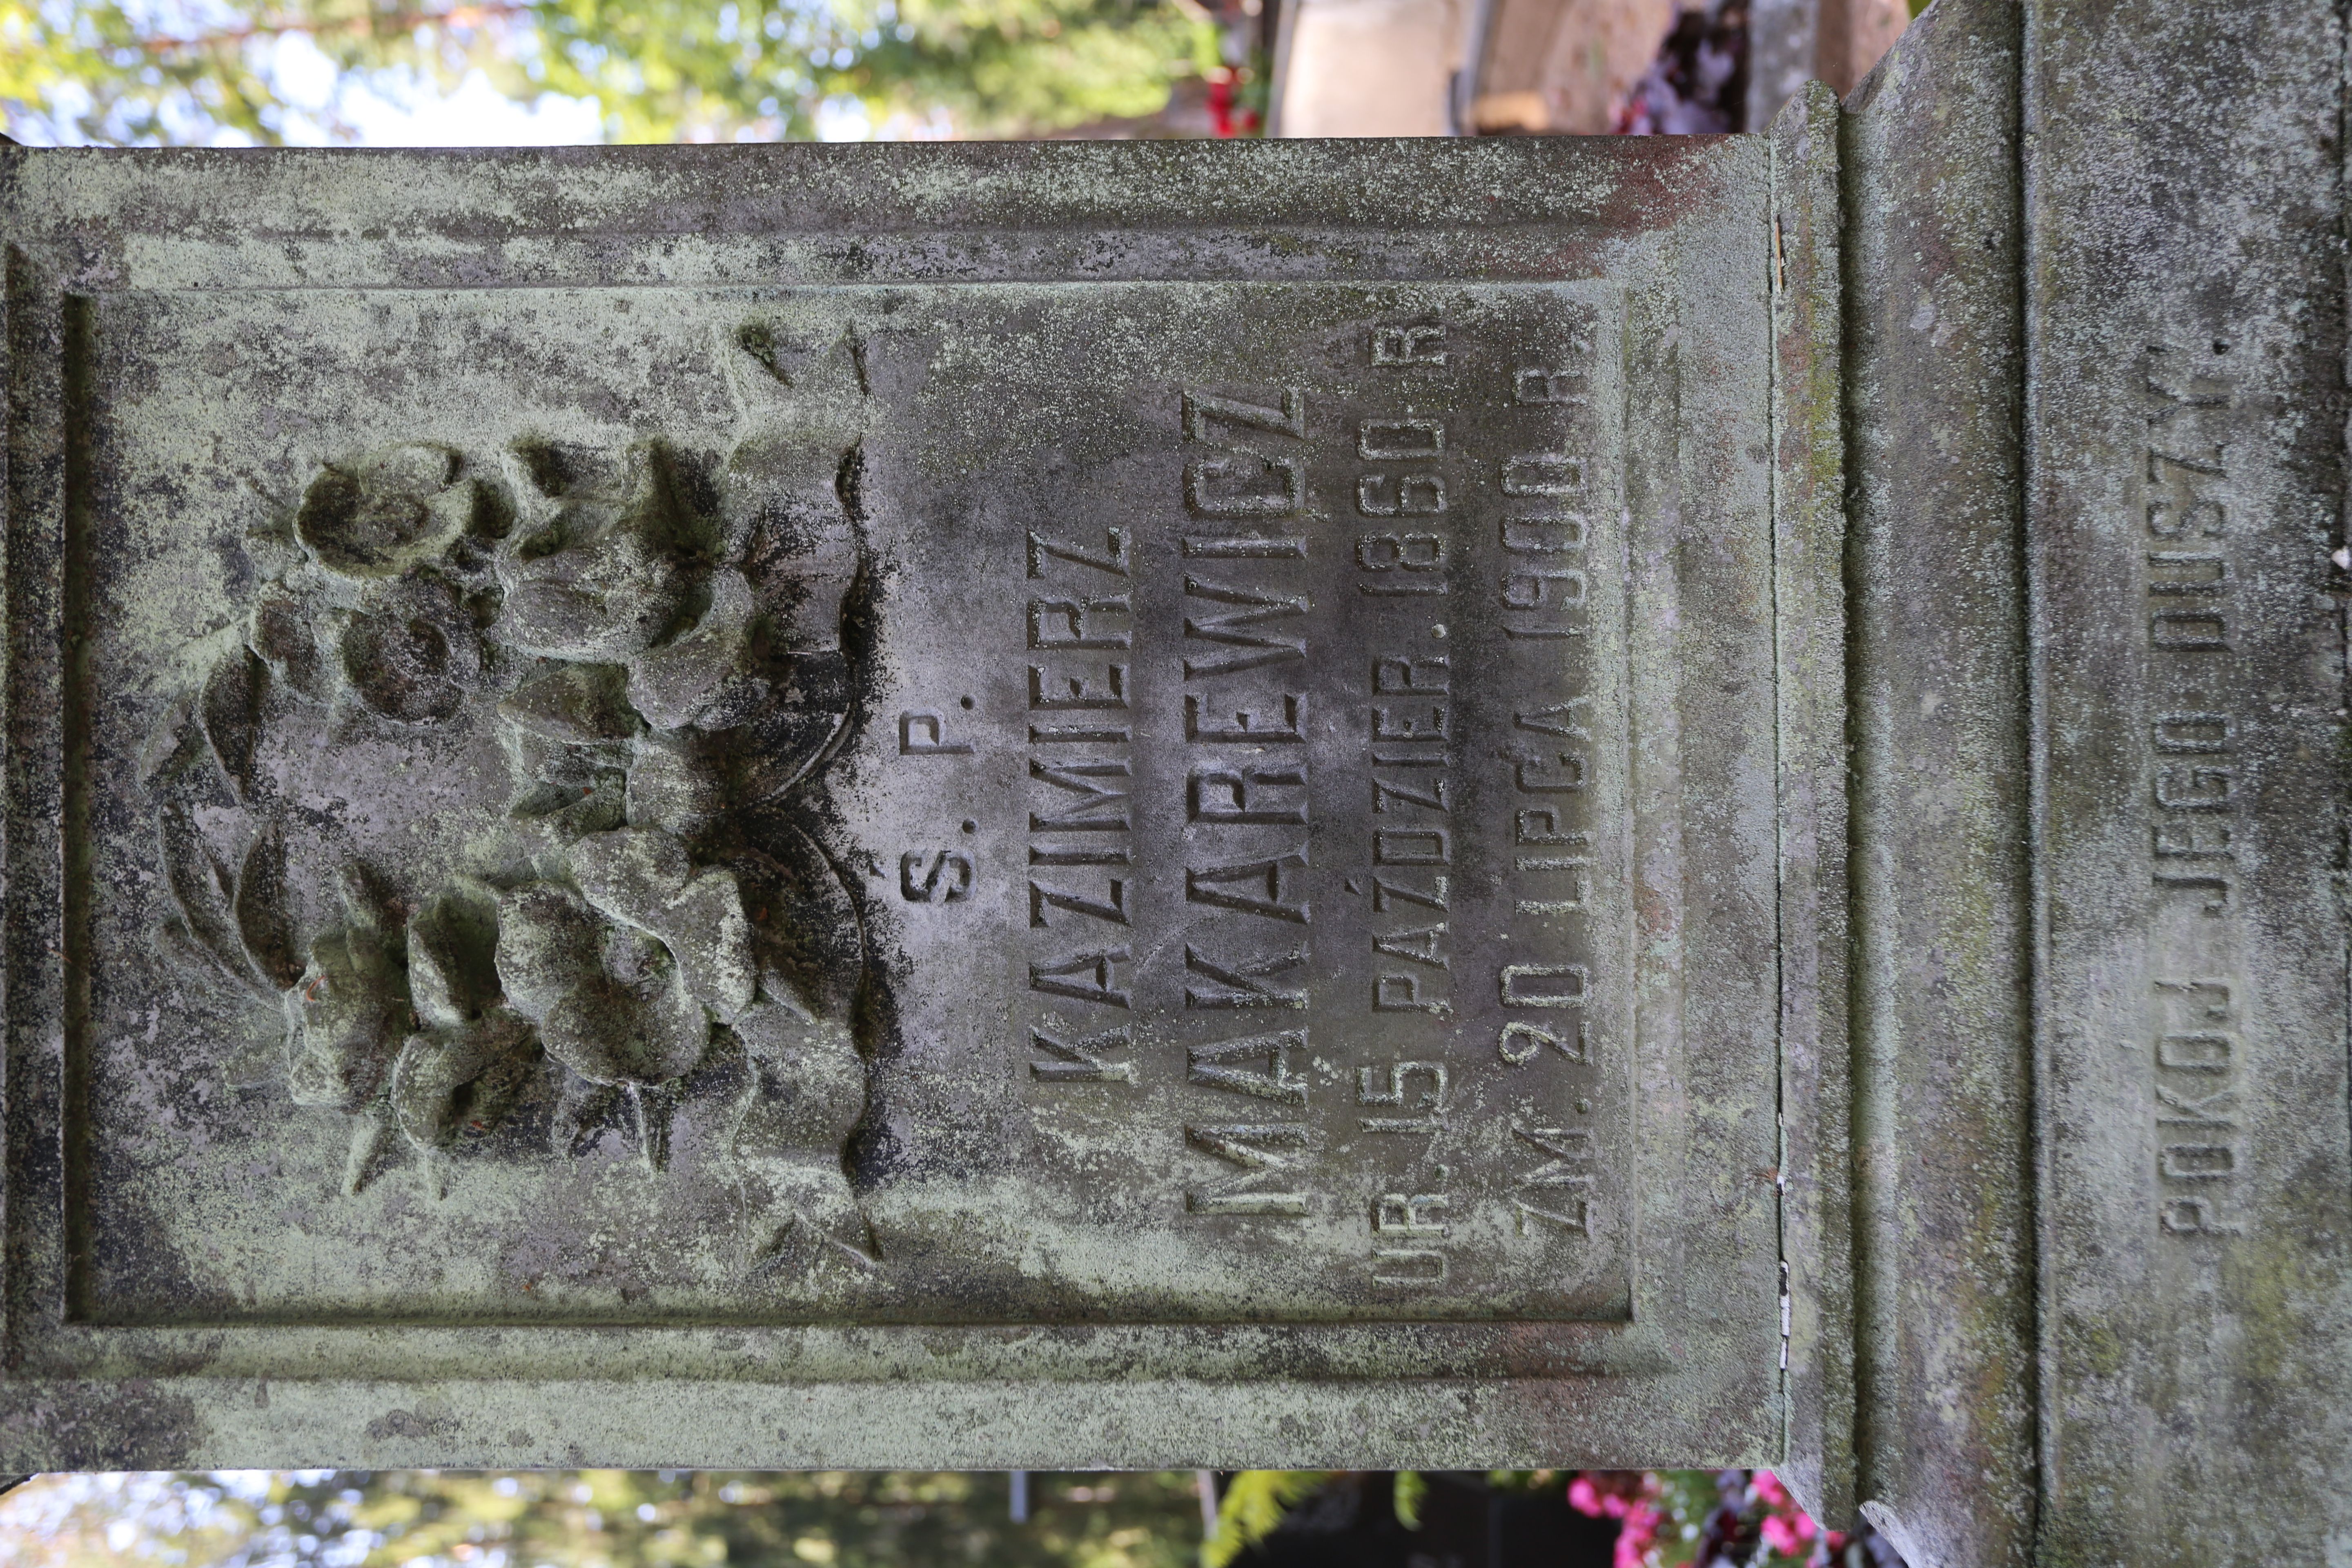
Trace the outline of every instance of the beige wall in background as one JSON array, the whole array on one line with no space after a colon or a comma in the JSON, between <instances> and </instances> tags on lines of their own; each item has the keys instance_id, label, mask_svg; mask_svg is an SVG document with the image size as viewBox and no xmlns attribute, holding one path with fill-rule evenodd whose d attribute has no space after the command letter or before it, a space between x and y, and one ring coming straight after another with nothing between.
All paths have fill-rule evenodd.
<instances>
[{"instance_id":1,"label":"beige wall in background","mask_svg":"<svg viewBox=\"0 0 2352 1568\"><path fill-rule=\"evenodd\" d=\"M1460 66L1472 0L1300 0L1286 19L1275 132L1297 137L1430 136L1449 134L1448 98L1453 73Z\"/></svg>"},{"instance_id":2,"label":"beige wall in background","mask_svg":"<svg viewBox=\"0 0 2352 1568\"><path fill-rule=\"evenodd\" d=\"M1464 58L1478 0L1298 0L1285 19L1274 131L1284 137L1448 135L1451 80ZM1480 132L1603 134L1675 23L1678 0L1491 0L1483 67L1470 118ZM1909 22L1906 0L1757 0L1751 9L1759 79L1750 92L1750 116L1765 121L1805 79L1820 77L1843 96L1875 64Z\"/></svg>"},{"instance_id":3,"label":"beige wall in background","mask_svg":"<svg viewBox=\"0 0 2352 1568\"><path fill-rule=\"evenodd\" d=\"M1482 130L1604 135L1612 130L1615 110L1651 63L1677 15L1675 0L1495 0L1479 99L1472 116Z\"/></svg>"},{"instance_id":4,"label":"beige wall in background","mask_svg":"<svg viewBox=\"0 0 2352 1568\"><path fill-rule=\"evenodd\" d=\"M1853 89L1905 31L1910 18L1906 0L1822 0L1822 31L1818 57L1820 77L1843 97Z\"/></svg>"}]
</instances>

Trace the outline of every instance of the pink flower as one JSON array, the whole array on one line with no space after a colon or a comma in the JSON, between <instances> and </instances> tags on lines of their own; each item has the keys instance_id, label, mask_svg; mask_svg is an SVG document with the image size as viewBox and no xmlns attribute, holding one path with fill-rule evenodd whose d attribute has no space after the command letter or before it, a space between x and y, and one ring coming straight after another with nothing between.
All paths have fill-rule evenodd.
<instances>
[{"instance_id":1,"label":"pink flower","mask_svg":"<svg viewBox=\"0 0 2352 1568\"><path fill-rule=\"evenodd\" d=\"M1801 1555L1804 1545L1814 1535L1814 1527L1808 1517L1800 1512L1791 1517L1777 1513L1766 1513L1760 1523L1762 1536L1777 1554L1792 1558Z\"/></svg>"},{"instance_id":2,"label":"pink flower","mask_svg":"<svg viewBox=\"0 0 2352 1568\"><path fill-rule=\"evenodd\" d=\"M1661 1510L1646 1501L1633 1503L1626 1512L1614 1549L1613 1568L1641 1568L1656 1539L1663 1515Z\"/></svg>"},{"instance_id":3,"label":"pink flower","mask_svg":"<svg viewBox=\"0 0 2352 1568\"><path fill-rule=\"evenodd\" d=\"M1769 1510L1761 1521L1761 1531L1775 1553L1790 1557L1800 1557L1805 1545L1817 1536L1817 1527L1771 1471L1757 1470L1751 1481L1753 1496Z\"/></svg>"},{"instance_id":4,"label":"pink flower","mask_svg":"<svg viewBox=\"0 0 2352 1568\"><path fill-rule=\"evenodd\" d=\"M1589 1478L1580 1475L1570 1484L1568 1500L1572 1507L1590 1517L1626 1518L1632 1503L1628 1498L1618 1492L1601 1492Z\"/></svg>"}]
</instances>

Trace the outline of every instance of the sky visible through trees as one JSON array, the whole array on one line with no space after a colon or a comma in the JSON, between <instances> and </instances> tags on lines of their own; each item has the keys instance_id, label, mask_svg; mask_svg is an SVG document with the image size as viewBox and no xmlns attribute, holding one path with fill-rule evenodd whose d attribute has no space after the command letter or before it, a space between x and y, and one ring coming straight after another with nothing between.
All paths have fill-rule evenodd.
<instances>
[{"instance_id":1,"label":"sky visible through trees","mask_svg":"<svg viewBox=\"0 0 2352 1568\"><path fill-rule=\"evenodd\" d=\"M1248 63L1238 12L1224 24L1193 0L0 0L0 94L12 136L33 143L180 144L326 143L361 139L371 122L458 99L553 106L567 137L645 142L787 139L852 134L995 136L1051 133L1095 121L1153 115L1167 104L1171 86Z\"/></svg>"}]
</instances>

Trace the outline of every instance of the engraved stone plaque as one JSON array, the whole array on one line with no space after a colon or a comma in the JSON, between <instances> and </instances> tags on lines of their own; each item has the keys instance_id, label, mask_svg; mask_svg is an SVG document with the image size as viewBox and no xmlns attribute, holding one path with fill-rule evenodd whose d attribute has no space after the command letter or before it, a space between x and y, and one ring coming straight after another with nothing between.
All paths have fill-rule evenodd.
<instances>
[{"instance_id":1,"label":"engraved stone plaque","mask_svg":"<svg viewBox=\"0 0 2352 1568\"><path fill-rule=\"evenodd\" d=\"M1835 582L1819 495L1777 475L1823 414L1789 394L1822 346L1777 300L1824 276L1822 248L1771 216L1813 210L1756 140L1652 145L1111 151L1098 187L1024 148L607 160L559 178L524 155L106 164L33 158L9 187L7 1140L0 1445L31 1463L979 1464L1605 1461L1633 1434L1696 1458L1782 1452L1784 1388L1811 1363L1811 1079L1787 933L1827 931L1790 879L1837 696L1819 647L1778 617Z\"/></svg>"},{"instance_id":2,"label":"engraved stone plaque","mask_svg":"<svg viewBox=\"0 0 2352 1568\"><path fill-rule=\"evenodd\" d=\"M87 1308L94 1321L228 1322L456 1311L530 1321L1625 1318L1630 1310L1629 949L1622 303L1599 282L1505 286L1217 284L109 295L89 311L92 379L110 391L90 458L93 487L122 500L92 537L90 678L114 694L89 732L94 946L121 956L91 975ZM194 1156L145 1167L106 1155L224 1073L184 1114ZM387 1281L370 1267L390 1228L437 1259L430 1275Z\"/></svg>"}]
</instances>

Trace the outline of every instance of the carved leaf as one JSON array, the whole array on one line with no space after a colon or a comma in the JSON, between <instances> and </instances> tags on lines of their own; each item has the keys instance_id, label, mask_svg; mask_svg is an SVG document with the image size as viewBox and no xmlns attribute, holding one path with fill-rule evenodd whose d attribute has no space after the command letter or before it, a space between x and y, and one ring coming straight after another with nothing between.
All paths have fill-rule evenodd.
<instances>
[{"instance_id":1,"label":"carved leaf","mask_svg":"<svg viewBox=\"0 0 2352 1568\"><path fill-rule=\"evenodd\" d=\"M334 696L336 667L321 649L310 615L303 601L278 584L270 584L257 595L249 633L249 646L278 681L289 689L311 702L325 703Z\"/></svg>"},{"instance_id":2,"label":"carved leaf","mask_svg":"<svg viewBox=\"0 0 2352 1568\"><path fill-rule=\"evenodd\" d=\"M770 840L773 854L740 856L734 865L751 927L762 996L793 1008L811 1017L846 1021L863 975L864 946L860 919L841 877L816 845L796 830L785 827Z\"/></svg>"},{"instance_id":3,"label":"carved leaf","mask_svg":"<svg viewBox=\"0 0 2352 1568\"><path fill-rule=\"evenodd\" d=\"M352 1110L365 1104L380 1089L404 1037L408 1009L404 979L387 952L379 931L354 925L321 936L312 945L310 963L294 990L289 991L289 1083L295 1103Z\"/></svg>"},{"instance_id":4,"label":"carved leaf","mask_svg":"<svg viewBox=\"0 0 2352 1568\"><path fill-rule=\"evenodd\" d=\"M219 1081L234 1089L257 1086L279 1079L286 1069L285 1017L281 994L265 988L251 976L229 973L216 955L196 940L179 917L169 917L159 922L154 932L155 949L171 963L188 972L198 984L174 996L173 1018L182 1037L218 1051Z\"/></svg>"},{"instance_id":5,"label":"carved leaf","mask_svg":"<svg viewBox=\"0 0 2352 1568\"><path fill-rule=\"evenodd\" d=\"M498 705L500 717L525 732L569 746L627 740L640 728L627 699L628 671L619 665L568 663L557 664L545 674L525 683Z\"/></svg>"},{"instance_id":6,"label":"carved leaf","mask_svg":"<svg viewBox=\"0 0 2352 1568\"><path fill-rule=\"evenodd\" d=\"M744 324L730 341L721 336L717 353L745 437L738 450L786 447L835 458L858 439L868 421L867 345L855 326L796 322L782 315ZM780 468L784 463L770 455L763 467Z\"/></svg>"},{"instance_id":7,"label":"carved leaf","mask_svg":"<svg viewBox=\"0 0 2352 1568\"><path fill-rule=\"evenodd\" d=\"M646 1168L656 1172L667 1169L672 1129L679 1101L678 1086L674 1082L646 1084L630 1083L625 1089L626 1103L635 1125L635 1140Z\"/></svg>"},{"instance_id":8,"label":"carved leaf","mask_svg":"<svg viewBox=\"0 0 2352 1568\"><path fill-rule=\"evenodd\" d=\"M481 670L480 638L470 613L455 585L428 573L402 580L380 596L374 608L353 615L345 623L338 651L343 675L370 710L406 723L437 722L455 713Z\"/></svg>"},{"instance_id":9,"label":"carved leaf","mask_svg":"<svg viewBox=\"0 0 2352 1568\"><path fill-rule=\"evenodd\" d=\"M215 775L215 765L195 702L184 700L175 703L142 746L135 763L140 784L152 791L172 791L176 795L187 793L192 785L201 794Z\"/></svg>"},{"instance_id":10,"label":"carved leaf","mask_svg":"<svg viewBox=\"0 0 2352 1568\"><path fill-rule=\"evenodd\" d=\"M216 665L204 688L201 709L205 736L225 777L230 782L240 803L251 803L257 792L255 770L268 684L268 666L248 649L240 647Z\"/></svg>"},{"instance_id":11,"label":"carved leaf","mask_svg":"<svg viewBox=\"0 0 2352 1568\"><path fill-rule=\"evenodd\" d=\"M623 1089L618 1085L594 1083L575 1075L564 1074L559 1088L558 1101L549 1123L549 1143L552 1152L575 1159L591 1152L604 1131L614 1128L627 1110Z\"/></svg>"},{"instance_id":12,"label":"carved leaf","mask_svg":"<svg viewBox=\"0 0 2352 1568\"><path fill-rule=\"evenodd\" d=\"M586 784L576 789L551 785L536 791L517 805L512 815L541 828L551 847L567 846L586 834L613 830L627 820L628 775L617 767L593 772Z\"/></svg>"},{"instance_id":13,"label":"carved leaf","mask_svg":"<svg viewBox=\"0 0 2352 1568\"><path fill-rule=\"evenodd\" d=\"M630 822L685 837L696 835L716 823L727 811L730 802L721 758L708 738L693 730L653 732L638 737L626 779L626 816Z\"/></svg>"},{"instance_id":14,"label":"carved leaf","mask_svg":"<svg viewBox=\"0 0 2352 1568\"><path fill-rule=\"evenodd\" d=\"M235 915L244 951L271 985L281 992L299 981L304 966L297 955L286 876L284 840L279 830L273 822L257 832L247 853L236 883Z\"/></svg>"},{"instance_id":15,"label":"carved leaf","mask_svg":"<svg viewBox=\"0 0 2352 1568\"><path fill-rule=\"evenodd\" d=\"M659 1084L692 1069L708 1047L709 1024L700 1005L687 992L674 967L665 966L657 980L631 986L602 977L567 996L540 1022L541 1043L548 1053L590 1081L623 1084Z\"/></svg>"},{"instance_id":16,"label":"carved leaf","mask_svg":"<svg viewBox=\"0 0 2352 1568\"><path fill-rule=\"evenodd\" d=\"M737 724L713 739L713 749L724 760L738 805L750 805L776 797L808 776L830 756L845 735L854 700L849 664L838 652L786 656L771 661L766 698Z\"/></svg>"},{"instance_id":17,"label":"carved leaf","mask_svg":"<svg viewBox=\"0 0 2352 1568\"><path fill-rule=\"evenodd\" d=\"M274 992L247 954L233 912L234 883L184 807L168 799L158 811L159 837L165 877L181 918L180 931L189 939L190 951L200 952L219 973L261 996Z\"/></svg>"},{"instance_id":18,"label":"carved leaf","mask_svg":"<svg viewBox=\"0 0 2352 1568\"><path fill-rule=\"evenodd\" d=\"M353 929L382 938L388 931L404 932L398 925L388 922L386 911L392 908L392 903L365 866L357 861L345 861L338 873L338 891L348 921Z\"/></svg>"},{"instance_id":19,"label":"carved leaf","mask_svg":"<svg viewBox=\"0 0 2352 1568\"><path fill-rule=\"evenodd\" d=\"M390 1120L383 1114L382 1106L372 1106L352 1117L343 1182L343 1192L347 1196L358 1194L386 1167L388 1152L396 1146Z\"/></svg>"},{"instance_id":20,"label":"carved leaf","mask_svg":"<svg viewBox=\"0 0 2352 1568\"><path fill-rule=\"evenodd\" d=\"M498 896L495 890L470 879L457 879L437 897L419 909L409 918L407 938L408 984L415 1013L427 1028L438 1031L462 1031L485 1016L501 998L497 965Z\"/></svg>"},{"instance_id":21,"label":"carved leaf","mask_svg":"<svg viewBox=\"0 0 2352 1568\"><path fill-rule=\"evenodd\" d=\"M218 952L192 931L184 918L174 916L160 921L152 932L157 952L177 965L210 980L228 983L257 997L267 998L266 989L255 977L226 964Z\"/></svg>"},{"instance_id":22,"label":"carved leaf","mask_svg":"<svg viewBox=\"0 0 2352 1568\"><path fill-rule=\"evenodd\" d=\"M768 1241L752 1257L751 1272L756 1276L805 1277L828 1265L845 1265L863 1273L879 1261L879 1248L867 1216L841 1173L813 1166L793 1168L782 1184L774 1205L785 1217Z\"/></svg>"},{"instance_id":23,"label":"carved leaf","mask_svg":"<svg viewBox=\"0 0 2352 1568\"><path fill-rule=\"evenodd\" d=\"M750 625L754 608L750 588L739 573L729 569L714 574L709 584L709 605L695 626L682 636L640 654L629 664L628 700L656 729L670 730L698 721L725 722L724 715L713 716L713 710L739 706L757 692L742 693L730 702L730 686L758 685L744 668L749 657Z\"/></svg>"},{"instance_id":24,"label":"carved leaf","mask_svg":"<svg viewBox=\"0 0 2352 1568\"><path fill-rule=\"evenodd\" d=\"M757 1074L759 1090L736 1130L739 1145L753 1152L795 1155L840 1168L845 1144L867 1110L867 1069L845 1024L809 1019L777 1003L755 1004L734 1026Z\"/></svg>"},{"instance_id":25,"label":"carved leaf","mask_svg":"<svg viewBox=\"0 0 2352 1568\"><path fill-rule=\"evenodd\" d=\"M732 496L737 505L758 510L745 554L743 571L779 652L811 653L840 651L844 605L858 576L861 562L856 532L845 503L835 494L824 490L774 494L739 468Z\"/></svg>"}]
</instances>

